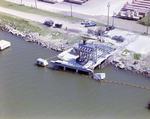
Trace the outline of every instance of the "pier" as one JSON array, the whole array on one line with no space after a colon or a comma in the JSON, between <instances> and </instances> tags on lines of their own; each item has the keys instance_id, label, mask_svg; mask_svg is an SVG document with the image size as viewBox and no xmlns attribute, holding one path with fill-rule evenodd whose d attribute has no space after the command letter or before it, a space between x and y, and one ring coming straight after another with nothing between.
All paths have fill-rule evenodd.
<instances>
[{"instance_id":1,"label":"pier","mask_svg":"<svg viewBox=\"0 0 150 119\"><path fill-rule=\"evenodd\" d=\"M95 67L103 68L104 67L111 62L113 58L113 54L116 50L117 49L116 46L109 43L103 42L98 41L100 40L90 40L84 39L81 41L72 48L69 49L61 53L57 56L59 60L51 61L51 65L52 63L53 67L56 67L63 68L63 70L73 70L77 73L80 72L84 72L89 74L90 76L91 72L93 75Z\"/></svg>"}]
</instances>

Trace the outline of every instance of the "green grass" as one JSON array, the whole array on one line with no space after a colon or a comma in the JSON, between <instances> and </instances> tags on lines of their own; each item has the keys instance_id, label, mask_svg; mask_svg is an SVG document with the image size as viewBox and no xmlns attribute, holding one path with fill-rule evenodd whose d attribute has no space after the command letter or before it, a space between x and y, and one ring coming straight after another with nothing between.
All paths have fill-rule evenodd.
<instances>
[{"instance_id":1,"label":"green grass","mask_svg":"<svg viewBox=\"0 0 150 119\"><path fill-rule=\"evenodd\" d=\"M130 54L130 50L126 49L122 52L129 52Z\"/></svg>"},{"instance_id":2,"label":"green grass","mask_svg":"<svg viewBox=\"0 0 150 119\"><path fill-rule=\"evenodd\" d=\"M109 42L108 41L109 44L114 45L113 43Z\"/></svg>"},{"instance_id":3,"label":"green grass","mask_svg":"<svg viewBox=\"0 0 150 119\"><path fill-rule=\"evenodd\" d=\"M125 61L125 59L121 58L120 61Z\"/></svg>"},{"instance_id":4,"label":"green grass","mask_svg":"<svg viewBox=\"0 0 150 119\"><path fill-rule=\"evenodd\" d=\"M63 39L63 34L60 32L54 31L56 32L51 33L52 35L52 39Z\"/></svg>"},{"instance_id":5,"label":"green grass","mask_svg":"<svg viewBox=\"0 0 150 119\"><path fill-rule=\"evenodd\" d=\"M149 35L145 32L140 35Z\"/></svg>"},{"instance_id":6,"label":"green grass","mask_svg":"<svg viewBox=\"0 0 150 119\"><path fill-rule=\"evenodd\" d=\"M67 16L51 12L46 11L39 9L38 9L31 7L26 6L13 3L2 0L0 0L0 6L3 7L19 11L23 12L36 14L41 15L54 17L67 19L74 20L82 21L82 19L69 16Z\"/></svg>"},{"instance_id":7,"label":"green grass","mask_svg":"<svg viewBox=\"0 0 150 119\"><path fill-rule=\"evenodd\" d=\"M107 25L100 23L96 22L97 24L97 26L103 26L107 27Z\"/></svg>"},{"instance_id":8,"label":"green grass","mask_svg":"<svg viewBox=\"0 0 150 119\"><path fill-rule=\"evenodd\" d=\"M0 26L2 26L2 27L6 25L8 25L12 28L22 32L28 33L33 32L38 32L42 34L42 32L45 30L43 29L42 28L31 23L30 22L23 19L19 19L15 17L10 16L6 14L0 13L0 19L1 23L0 21Z\"/></svg>"},{"instance_id":9,"label":"green grass","mask_svg":"<svg viewBox=\"0 0 150 119\"><path fill-rule=\"evenodd\" d=\"M139 59L141 58L141 54L134 53L134 59L140 60Z\"/></svg>"},{"instance_id":10,"label":"green grass","mask_svg":"<svg viewBox=\"0 0 150 119\"><path fill-rule=\"evenodd\" d=\"M55 17L65 19L76 21L80 21L79 22L83 21L83 19L69 16L60 14L47 11L39 9L38 9L31 7L26 6L17 4L2 0L0 0L0 6L3 7L19 11L23 12L36 14L40 15L47 16ZM101 23L96 22L98 26L107 26Z\"/></svg>"},{"instance_id":11,"label":"green grass","mask_svg":"<svg viewBox=\"0 0 150 119\"><path fill-rule=\"evenodd\" d=\"M45 35L50 32L52 33L56 31L50 29L46 29L40 26L42 25L38 24L40 25L36 25L39 23L23 20L25 19L20 19L11 15L1 12L0 13L0 26L3 26L8 25L13 28L19 31L23 32L27 34L33 32L37 32L42 35L44 36ZM40 15L53 17L60 18L62 20L68 20L77 21L81 22L83 19L73 17L59 14L51 12L38 9L35 8L22 5L9 2L2 0L0 0L0 6L6 8L12 9L14 10L23 12L28 13L36 14ZM62 33L59 32L59 35L53 35L52 38L55 39L60 38L65 39L65 38L62 34ZM99 23L96 24L99 26L104 26L103 24ZM66 38L67 39L70 39L68 38L70 37Z\"/></svg>"}]
</instances>

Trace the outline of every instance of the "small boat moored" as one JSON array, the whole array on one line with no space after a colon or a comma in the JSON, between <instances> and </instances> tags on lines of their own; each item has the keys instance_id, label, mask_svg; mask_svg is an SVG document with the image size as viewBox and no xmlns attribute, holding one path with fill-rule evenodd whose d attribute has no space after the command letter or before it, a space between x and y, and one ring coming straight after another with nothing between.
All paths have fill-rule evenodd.
<instances>
[{"instance_id":1,"label":"small boat moored","mask_svg":"<svg viewBox=\"0 0 150 119\"><path fill-rule=\"evenodd\" d=\"M0 50L3 50L11 46L11 43L5 40L0 40Z\"/></svg>"},{"instance_id":2,"label":"small boat moored","mask_svg":"<svg viewBox=\"0 0 150 119\"><path fill-rule=\"evenodd\" d=\"M37 65L42 66L44 67L48 65L48 64L47 60L41 59L43 58L38 58L37 61Z\"/></svg>"},{"instance_id":3,"label":"small boat moored","mask_svg":"<svg viewBox=\"0 0 150 119\"><path fill-rule=\"evenodd\" d=\"M96 79L97 79L101 80L105 78L105 73L95 73L94 75L93 73L93 78Z\"/></svg>"}]
</instances>

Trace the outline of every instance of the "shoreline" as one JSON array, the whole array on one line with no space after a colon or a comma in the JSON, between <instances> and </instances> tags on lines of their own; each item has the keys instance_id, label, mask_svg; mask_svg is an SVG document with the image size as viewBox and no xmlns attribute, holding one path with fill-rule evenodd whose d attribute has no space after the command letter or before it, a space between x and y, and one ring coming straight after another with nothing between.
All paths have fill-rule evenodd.
<instances>
[{"instance_id":1,"label":"shoreline","mask_svg":"<svg viewBox=\"0 0 150 119\"><path fill-rule=\"evenodd\" d=\"M59 52L65 51L66 49L71 48L72 44L71 46L71 43L65 42L67 43L61 43L57 44L59 43L54 43L54 41L47 41L41 40L45 37L43 36L42 36L38 33L34 33L24 34L24 33L14 29L8 26L2 26L1 25L0 30L13 34L11 35L14 35L28 42L35 43L38 45L40 45L40 46L49 50L53 50Z\"/></svg>"},{"instance_id":2,"label":"shoreline","mask_svg":"<svg viewBox=\"0 0 150 119\"><path fill-rule=\"evenodd\" d=\"M41 37L39 33L35 33L25 34L22 32L15 30L17 29L12 28L7 25L5 26L1 26L0 28L1 30L6 32L11 33L11 34L23 39L24 40L28 42L35 43L40 46L49 50L53 50L59 52L65 51L67 49L72 47L74 45L70 43L69 42L63 43L55 43L52 41L47 41L43 40L44 36ZM146 66L141 65L141 63L137 63L136 65L135 60L133 64L131 61L119 61L117 56L112 62L111 60L111 65L113 65L113 66L118 68L122 70L131 71L137 74L146 76L146 77L150 78L150 68L149 68Z\"/></svg>"},{"instance_id":3,"label":"shoreline","mask_svg":"<svg viewBox=\"0 0 150 119\"><path fill-rule=\"evenodd\" d=\"M116 62L114 59L111 63L114 67L119 68L121 70L130 71L139 75L143 75L149 78L150 78L150 69L145 66L141 66L136 64L134 64L129 61L122 62L118 61ZM125 65L123 66L125 67L121 67L120 63L121 64Z\"/></svg>"}]
</instances>

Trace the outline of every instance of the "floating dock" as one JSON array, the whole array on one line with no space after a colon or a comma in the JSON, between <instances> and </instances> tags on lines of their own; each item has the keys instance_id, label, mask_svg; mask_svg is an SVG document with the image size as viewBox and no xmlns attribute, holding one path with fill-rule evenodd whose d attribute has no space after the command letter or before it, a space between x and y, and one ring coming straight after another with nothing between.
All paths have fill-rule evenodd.
<instances>
[{"instance_id":1,"label":"floating dock","mask_svg":"<svg viewBox=\"0 0 150 119\"><path fill-rule=\"evenodd\" d=\"M60 67L64 69L62 70L74 70L76 73L85 72L89 74L93 74L95 67L97 67L102 68L112 61L113 57L113 54L116 50L116 46L109 43L107 43L103 42L103 43L98 40L84 40L82 41L81 41L72 48L67 50L63 52L58 55L58 60L52 61L51 60L51 65L52 63L53 67Z\"/></svg>"},{"instance_id":2,"label":"floating dock","mask_svg":"<svg viewBox=\"0 0 150 119\"><path fill-rule=\"evenodd\" d=\"M99 80L103 80L105 77L105 73L95 73L93 76L93 78Z\"/></svg>"}]
</instances>

